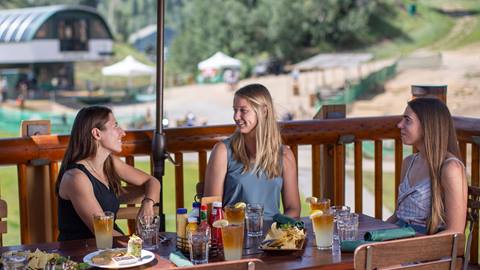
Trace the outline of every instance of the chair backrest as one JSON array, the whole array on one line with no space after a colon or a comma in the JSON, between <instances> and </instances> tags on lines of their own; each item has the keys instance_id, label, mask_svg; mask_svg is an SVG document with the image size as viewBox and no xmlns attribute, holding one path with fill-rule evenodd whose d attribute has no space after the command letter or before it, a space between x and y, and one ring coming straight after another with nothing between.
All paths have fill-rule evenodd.
<instances>
[{"instance_id":1,"label":"chair backrest","mask_svg":"<svg viewBox=\"0 0 480 270\"><path fill-rule=\"evenodd\" d=\"M468 193L467 216L467 221L466 225L467 225L468 236L466 246L464 269L468 269L467 268L470 258L470 254L476 254L479 250L471 250L471 246L473 235L474 234L473 230L476 226L478 228L479 213L480 207L480 187L468 186Z\"/></svg>"},{"instance_id":2,"label":"chair backrest","mask_svg":"<svg viewBox=\"0 0 480 270\"><path fill-rule=\"evenodd\" d=\"M128 221L129 234L135 233L136 229L136 217L141 205L140 204L144 197L145 192L143 186L138 186L128 185L122 188L122 192L119 196L120 208L117 213L117 220L127 219Z\"/></svg>"},{"instance_id":3,"label":"chair backrest","mask_svg":"<svg viewBox=\"0 0 480 270\"><path fill-rule=\"evenodd\" d=\"M189 267L181 267L182 270L191 270L196 269L203 270L201 269L210 270L262 270L266 268L262 260L256 259L241 259L243 260L226 261L197 265Z\"/></svg>"},{"instance_id":4,"label":"chair backrest","mask_svg":"<svg viewBox=\"0 0 480 270\"><path fill-rule=\"evenodd\" d=\"M7 205L5 201L0 199L0 246L3 246L3 237L2 235L7 232L7 222L8 221L4 220L7 216Z\"/></svg>"},{"instance_id":5,"label":"chair backrest","mask_svg":"<svg viewBox=\"0 0 480 270\"><path fill-rule=\"evenodd\" d=\"M362 245L355 250L354 257L354 265L356 270L364 270L385 268L392 269L404 269L408 264L408 269L451 269L461 269L463 260L465 239L463 234L440 234L436 235L421 236L407 239L396 240Z\"/></svg>"}]
</instances>

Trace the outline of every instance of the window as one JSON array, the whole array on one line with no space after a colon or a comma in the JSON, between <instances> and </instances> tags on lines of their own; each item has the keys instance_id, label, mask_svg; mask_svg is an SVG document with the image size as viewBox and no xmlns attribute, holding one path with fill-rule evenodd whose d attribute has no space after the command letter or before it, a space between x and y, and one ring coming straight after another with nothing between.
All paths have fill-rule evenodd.
<instances>
[{"instance_id":1,"label":"window","mask_svg":"<svg viewBox=\"0 0 480 270\"><path fill-rule=\"evenodd\" d=\"M60 51L88 51L88 24L87 19L60 19L58 22L58 37L60 41Z\"/></svg>"}]
</instances>

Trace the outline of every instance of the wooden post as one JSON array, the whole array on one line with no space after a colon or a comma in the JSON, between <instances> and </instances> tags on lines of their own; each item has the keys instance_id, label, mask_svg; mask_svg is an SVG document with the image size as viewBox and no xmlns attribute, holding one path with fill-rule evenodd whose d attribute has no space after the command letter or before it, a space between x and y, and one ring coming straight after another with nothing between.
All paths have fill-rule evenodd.
<instances>
[{"instance_id":1,"label":"wooden post","mask_svg":"<svg viewBox=\"0 0 480 270\"><path fill-rule=\"evenodd\" d=\"M322 198L329 198L332 200L332 204L338 204L343 201L345 174L345 145L329 144L327 145L321 145L320 158L320 171L321 179L319 192L312 190L313 195L314 193L320 194ZM317 113L314 117L314 119L342 119L346 118L346 104L341 104L339 105L324 105Z\"/></svg>"},{"instance_id":2,"label":"wooden post","mask_svg":"<svg viewBox=\"0 0 480 270\"><path fill-rule=\"evenodd\" d=\"M430 85L413 85L411 86L412 98L425 97L434 97L438 98L444 102L445 104L447 101L447 85L440 85L436 86Z\"/></svg>"},{"instance_id":3,"label":"wooden post","mask_svg":"<svg viewBox=\"0 0 480 270\"><path fill-rule=\"evenodd\" d=\"M31 160L26 164L19 165L19 172L24 172L19 175L20 207L21 239L22 244L29 244L55 241L55 234L54 230L57 230L56 213L56 204L52 201L51 190L52 190L50 178L50 160L39 159L37 160ZM49 120L35 120L31 121L22 121L21 137L30 137L38 135L49 135L51 126Z\"/></svg>"}]
</instances>

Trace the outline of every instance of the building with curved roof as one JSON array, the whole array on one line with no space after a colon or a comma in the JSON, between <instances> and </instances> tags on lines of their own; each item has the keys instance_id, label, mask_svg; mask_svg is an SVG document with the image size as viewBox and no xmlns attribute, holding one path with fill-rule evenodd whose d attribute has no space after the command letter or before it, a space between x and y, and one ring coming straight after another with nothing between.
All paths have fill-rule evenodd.
<instances>
[{"instance_id":1,"label":"building with curved roof","mask_svg":"<svg viewBox=\"0 0 480 270\"><path fill-rule=\"evenodd\" d=\"M49 86L54 88L73 89L73 62L82 61L93 61L104 60L112 55L113 43L113 36L107 24L101 15L94 9L86 6L68 5L51 6L4 10L0 10L0 69L8 68L8 75L16 72L19 78L27 76L36 80L40 84L51 84L52 79L58 84Z\"/></svg>"}]
</instances>

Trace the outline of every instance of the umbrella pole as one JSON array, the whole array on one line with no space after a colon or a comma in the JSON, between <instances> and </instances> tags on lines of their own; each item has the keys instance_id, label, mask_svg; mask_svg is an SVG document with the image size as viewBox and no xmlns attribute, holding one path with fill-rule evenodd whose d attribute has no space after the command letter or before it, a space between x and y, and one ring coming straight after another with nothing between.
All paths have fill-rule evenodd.
<instances>
[{"instance_id":1,"label":"umbrella pole","mask_svg":"<svg viewBox=\"0 0 480 270\"><path fill-rule=\"evenodd\" d=\"M159 180L161 187L159 200L160 204L159 208L160 220L160 231L165 231L165 215L163 205L163 178L164 174L165 160L167 153L165 150L166 142L166 138L163 132L163 127L162 123L163 117L163 97L164 53L164 22L165 0L157 0L157 37L156 66L156 127L152 143L153 171L154 176Z\"/></svg>"}]
</instances>

